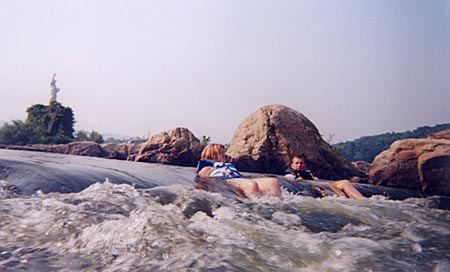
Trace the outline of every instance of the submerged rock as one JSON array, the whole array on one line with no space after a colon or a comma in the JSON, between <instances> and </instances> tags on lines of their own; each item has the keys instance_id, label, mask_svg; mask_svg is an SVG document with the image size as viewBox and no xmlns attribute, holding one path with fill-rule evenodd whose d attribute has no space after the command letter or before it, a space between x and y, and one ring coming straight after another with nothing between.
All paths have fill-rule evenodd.
<instances>
[{"instance_id":1,"label":"submerged rock","mask_svg":"<svg viewBox=\"0 0 450 272\"><path fill-rule=\"evenodd\" d=\"M151 188L162 185L183 184L194 185L193 178L195 174L195 170L191 168L157 164L149 164L116 160L110 160L99 158L84 156L76 156L60 154L37 152L9 150L0 150L0 180L4 180L10 185L14 186L14 192L18 192L25 195L31 195L41 190L44 193L57 192L66 193L79 192L83 190L94 183L101 182L107 179L116 184L128 184L133 185L137 188Z\"/></svg>"},{"instance_id":2,"label":"submerged rock","mask_svg":"<svg viewBox=\"0 0 450 272\"><path fill-rule=\"evenodd\" d=\"M356 225L362 225L363 223L359 220L348 215L342 214L329 213L314 211L310 211L312 212L301 214L300 217L303 225L307 227L311 231L315 233L324 232L324 231L331 232L335 233L339 231L344 227L349 224Z\"/></svg>"}]
</instances>

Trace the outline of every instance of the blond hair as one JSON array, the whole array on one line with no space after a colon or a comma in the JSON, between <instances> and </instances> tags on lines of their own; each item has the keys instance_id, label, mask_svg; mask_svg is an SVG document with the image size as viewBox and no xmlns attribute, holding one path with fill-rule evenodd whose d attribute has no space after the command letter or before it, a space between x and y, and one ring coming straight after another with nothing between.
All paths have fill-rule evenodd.
<instances>
[{"instance_id":1,"label":"blond hair","mask_svg":"<svg viewBox=\"0 0 450 272\"><path fill-rule=\"evenodd\" d=\"M218 160L220 156L221 153L223 153L225 148L224 147L222 144L208 144L204 149L201 154L201 160Z\"/></svg>"}]
</instances>

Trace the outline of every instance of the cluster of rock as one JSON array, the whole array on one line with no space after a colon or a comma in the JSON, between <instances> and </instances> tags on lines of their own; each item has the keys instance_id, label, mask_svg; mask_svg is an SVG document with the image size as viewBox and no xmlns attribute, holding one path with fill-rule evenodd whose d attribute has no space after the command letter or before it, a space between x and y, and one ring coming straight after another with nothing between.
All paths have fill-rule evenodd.
<instances>
[{"instance_id":1,"label":"cluster of rock","mask_svg":"<svg viewBox=\"0 0 450 272\"><path fill-rule=\"evenodd\" d=\"M153 136L147 140L132 140L126 143L109 143L99 144L95 142L87 141L72 142L68 144L52 145L16 146L4 146L2 148L47 152L74 155L98 157L104 158L142 162L161 163L184 166L195 166L198 160L203 147L198 139L187 128L175 128Z\"/></svg>"},{"instance_id":2,"label":"cluster of rock","mask_svg":"<svg viewBox=\"0 0 450 272\"><path fill-rule=\"evenodd\" d=\"M388 149L380 153L374 160L370 169L368 182L373 184L380 185L414 189L422 191L426 195L441 195L450 196L450 130L446 130L429 135L426 139L407 139L395 141Z\"/></svg>"},{"instance_id":3,"label":"cluster of rock","mask_svg":"<svg viewBox=\"0 0 450 272\"><path fill-rule=\"evenodd\" d=\"M419 190L426 195L443 195L450 196L450 130L444 131L430 135L427 139L407 139L394 142L389 149L384 151L377 156L372 164L365 162L359 162L349 163L334 151L331 145L324 141L318 130L310 120L298 111L281 105L270 105L261 108L251 114L239 125L234 134L227 152L239 170L246 172L252 172L278 174L282 174L288 165L291 157L297 154L305 154L310 168L322 179L347 179L351 178L372 184ZM20 149L61 153L66 154L100 157L114 159L188 166L195 166L204 147L196 136L186 128L175 128L153 136L147 140L134 140L127 143L113 143L99 144L92 142L75 142L64 145L21 147Z\"/></svg>"}]
</instances>

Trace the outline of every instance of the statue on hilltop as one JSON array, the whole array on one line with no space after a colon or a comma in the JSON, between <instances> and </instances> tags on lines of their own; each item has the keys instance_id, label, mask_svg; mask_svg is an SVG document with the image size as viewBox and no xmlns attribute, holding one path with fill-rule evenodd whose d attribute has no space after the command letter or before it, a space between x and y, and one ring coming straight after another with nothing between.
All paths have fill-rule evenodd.
<instances>
[{"instance_id":1,"label":"statue on hilltop","mask_svg":"<svg viewBox=\"0 0 450 272\"><path fill-rule=\"evenodd\" d=\"M51 92L50 103L55 102L56 102L57 93L61 91L60 90L56 85L56 81L58 81L55 79L56 73L55 74L54 72L53 77L50 83L51 88Z\"/></svg>"}]
</instances>

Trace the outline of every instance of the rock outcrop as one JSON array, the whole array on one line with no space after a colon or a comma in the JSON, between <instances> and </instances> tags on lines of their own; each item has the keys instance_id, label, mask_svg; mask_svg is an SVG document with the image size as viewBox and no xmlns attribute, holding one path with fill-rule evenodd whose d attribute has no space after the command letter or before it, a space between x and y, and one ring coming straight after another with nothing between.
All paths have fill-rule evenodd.
<instances>
[{"instance_id":1,"label":"rock outcrop","mask_svg":"<svg viewBox=\"0 0 450 272\"><path fill-rule=\"evenodd\" d=\"M66 148L67 150L67 145L65 144L51 145L38 144L29 146L11 145L6 145L0 144L0 149L20 150L25 151L41 152L56 153L65 154Z\"/></svg>"},{"instance_id":2,"label":"rock outcrop","mask_svg":"<svg viewBox=\"0 0 450 272\"><path fill-rule=\"evenodd\" d=\"M106 144L101 144L100 146L102 150L102 157L111 159L126 160L128 157L128 145L125 143L104 143Z\"/></svg>"},{"instance_id":3,"label":"rock outcrop","mask_svg":"<svg viewBox=\"0 0 450 272\"><path fill-rule=\"evenodd\" d=\"M146 142L142 144L138 154L134 161L145 162L162 163L175 165L188 166L194 166L197 164L202 148L200 140L193 135L187 128L176 128L175 129L169 130L153 136Z\"/></svg>"},{"instance_id":4,"label":"rock outcrop","mask_svg":"<svg viewBox=\"0 0 450 272\"><path fill-rule=\"evenodd\" d=\"M442 130L431 134L426 137L429 139L443 139L450 140L450 129L446 129L448 130Z\"/></svg>"},{"instance_id":5,"label":"rock outcrop","mask_svg":"<svg viewBox=\"0 0 450 272\"><path fill-rule=\"evenodd\" d=\"M372 165L371 164L371 163L364 161L354 161L356 162L352 162L352 164L355 168L366 176L368 176L370 170Z\"/></svg>"},{"instance_id":6,"label":"rock outcrop","mask_svg":"<svg viewBox=\"0 0 450 272\"><path fill-rule=\"evenodd\" d=\"M419 189L427 196L434 195L441 195L450 196L450 140L440 139L406 139L396 141L386 150L379 154L374 160L369 175L369 182L378 185L390 186L400 188Z\"/></svg>"},{"instance_id":7,"label":"rock outcrop","mask_svg":"<svg viewBox=\"0 0 450 272\"><path fill-rule=\"evenodd\" d=\"M140 147L145 141L143 140L132 140L127 143L108 143L100 144L90 141L86 141L72 142L68 144L48 145L40 144L28 146L0 145L0 149L24 150L27 151L43 152L65 154L86 156L122 160L134 160L134 157L138 154Z\"/></svg>"},{"instance_id":8,"label":"rock outcrop","mask_svg":"<svg viewBox=\"0 0 450 272\"><path fill-rule=\"evenodd\" d=\"M137 139L133 140L129 140L127 144L128 148L127 154L128 152L127 160L130 161L134 161L139 152L140 149L142 144L146 142L145 140Z\"/></svg>"},{"instance_id":9,"label":"rock outcrop","mask_svg":"<svg viewBox=\"0 0 450 272\"><path fill-rule=\"evenodd\" d=\"M302 153L306 155L309 167L318 177L325 179L332 179L349 178L359 173L353 166L335 153L330 145L323 140L318 130L312 122L302 114L288 107L280 105L270 105L261 108L247 117L239 126L234 133L227 154L232 158L238 169L242 171L282 174L288 165L292 156Z\"/></svg>"},{"instance_id":10,"label":"rock outcrop","mask_svg":"<svg viewBox=\"0 0 450 272\"><path fill-rule=\"evenodd\" d=\"M89 141L80 141L78 142L73 142L68 144L64 153L66 154L75 155L85 156L100 157L102 156L102 149L100 145L98 143Z\"/></svg>"}]
</instances>

